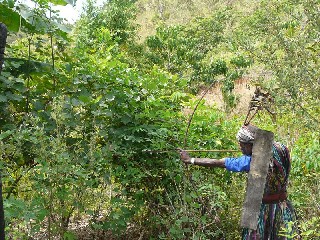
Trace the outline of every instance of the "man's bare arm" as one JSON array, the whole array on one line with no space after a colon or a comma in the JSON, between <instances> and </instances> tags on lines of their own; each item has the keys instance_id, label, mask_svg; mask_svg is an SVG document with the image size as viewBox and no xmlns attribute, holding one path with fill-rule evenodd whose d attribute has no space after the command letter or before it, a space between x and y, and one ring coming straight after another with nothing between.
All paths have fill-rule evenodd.
<instances>
[{"instance_id":1,"label":"man's bare arm","mask_svg":"<svg viewBox=\"0 0 320 240\"><path fill-rule=\"evenodd\" d=\"M191 158L188 153L182 150L180 152L180 157L183 162L187 164L192 164L200 166L211 167L216 167L225 168L225 158L219 159L201 158Z\"/></svg>"}]
</instances>

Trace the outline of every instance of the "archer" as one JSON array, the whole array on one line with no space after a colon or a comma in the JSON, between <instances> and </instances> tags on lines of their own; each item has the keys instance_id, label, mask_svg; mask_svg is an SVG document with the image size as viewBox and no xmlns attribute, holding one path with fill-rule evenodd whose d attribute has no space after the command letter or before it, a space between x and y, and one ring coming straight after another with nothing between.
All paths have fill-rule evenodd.
<instances>
[{"instance_id":1,"label":"archer","mask_svg":"<svg viewBox=\"0 0 320 240\"><path fill-rule=\"evenodd\" d=\"M286 236L282 236L280 232L283 228L287 229L291 222L296 223L296 215L293 207L291 203L287 198L287 187L291 164L290 155L287 147L281 143L273 142L273 133L272 135L272 141L270 145L270 156L271 160L267 162L263 159L262 163L255 163L259 167L266 165L267 169L266 176L261 178L264 182L264 189L259 189L263 194L262 199L258 198L260 206L257 212L257 221L251 217L249 224L254 221L252 228L244 227L242 233L242 240L273 240L300 239L297 227L293 225L292 229L287 232ZM243 125L237 133L237 138L241 151L243 155L235 158L229 157L220 159L198 158L190 158L189 154L183 150L180 151L180 158L184 163L197 165L207 167L215 167L226 168L226 170L234 172L250 172L253 167L253 151L255 142L258 140L257 134L258 128L251 125ZM255 185L259 185L255 182L248 181L248 187ZM267 149L262 149L262 151L267 151ZM247 226L245 222L242 226Z\"/></svg>"}]
</instances>

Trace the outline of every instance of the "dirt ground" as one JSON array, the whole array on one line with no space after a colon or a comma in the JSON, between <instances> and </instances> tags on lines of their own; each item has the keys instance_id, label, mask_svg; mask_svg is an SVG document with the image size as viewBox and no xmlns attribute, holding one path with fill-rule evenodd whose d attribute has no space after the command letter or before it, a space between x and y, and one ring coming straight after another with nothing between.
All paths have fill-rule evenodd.
<instances>
[{"instance_id":1,"label":"dirt ground","mask_svg":"<svg viewBox=\"0 0 320 240\"><path fill-rule=\"evenodd\" d=\"M249 103L254 93L255 89L255 87L250 85L250 84L249 80L245 78L243 78L236 80L235 83L234 93L239 97L239 101L235 109L231 110L233 114L243 114L247 113L248 109ZM212 105L216 105L218 108L223 110L225 106L224 105L223 97L221 92L220 83L215 86L206 94L204 98L207 104L211 106Z\"/></svg>"}]
</instances>

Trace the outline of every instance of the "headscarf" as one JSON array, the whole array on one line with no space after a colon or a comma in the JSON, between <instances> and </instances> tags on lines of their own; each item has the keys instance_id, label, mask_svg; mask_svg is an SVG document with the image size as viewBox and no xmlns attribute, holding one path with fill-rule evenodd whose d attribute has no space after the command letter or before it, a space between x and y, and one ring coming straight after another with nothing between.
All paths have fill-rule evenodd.
<instances>
[{"instance_id":1,"label":"headscarf","mask_svg":"<svg viewBox=\"0 0 320 240\"><path fill-rule=\"evenodd\" d=\"M239 142L248 143L253 143L254 139L254 135L255 135L254 131L253 131L249 128L249 124L248 126L245 125L241 127L238 132L236 136L236 137Z\"/></svg>"}]
</instances>

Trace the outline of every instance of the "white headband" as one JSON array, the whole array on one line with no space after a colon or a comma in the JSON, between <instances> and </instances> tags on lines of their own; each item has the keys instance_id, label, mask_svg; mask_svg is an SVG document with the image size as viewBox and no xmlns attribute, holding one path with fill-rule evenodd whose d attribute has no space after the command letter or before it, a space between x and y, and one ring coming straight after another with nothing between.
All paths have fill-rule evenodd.
<instances>
[{"instance_id":1,"label":"white headband","mask_svg":"<svg viewBox=\"0 0 320 240\"><path fill-rule=\"evenodd\" d=\"M247 126L242 126L238 132L236 136L237 140L240 142L249 143L253 143L254 139L254 133L249 130Z\"/></svg>"}]
</instances>

